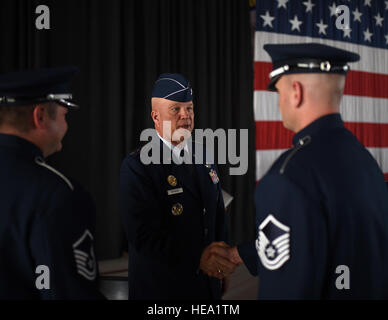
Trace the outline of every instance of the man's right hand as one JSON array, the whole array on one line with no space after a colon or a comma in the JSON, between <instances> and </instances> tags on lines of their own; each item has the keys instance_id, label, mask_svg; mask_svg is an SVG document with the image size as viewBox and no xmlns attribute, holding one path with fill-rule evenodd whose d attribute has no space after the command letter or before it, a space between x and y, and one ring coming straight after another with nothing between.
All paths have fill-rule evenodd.
<instances>
[{"instance_id":1,"label":"man's right hand","mask_svg":"<svg viewBox=\"0 0 388 320\"><path fill-rule=\"evenodd\" d=\"M200 269L206 274L215 278L222 279L228 276L235 271L236 267L242 263L242 261L239 257L237 252L238 259L234 251L235 247L231 248L224 242L214 242L206 248L203 252L200 263Z\"/></svg>"}]
</instances>

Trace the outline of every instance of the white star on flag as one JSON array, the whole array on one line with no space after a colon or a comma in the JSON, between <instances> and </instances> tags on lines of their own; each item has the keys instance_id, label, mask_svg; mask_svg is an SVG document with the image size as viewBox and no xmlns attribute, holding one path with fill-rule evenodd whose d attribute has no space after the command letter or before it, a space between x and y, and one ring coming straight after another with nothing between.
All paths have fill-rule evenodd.
<instances>
[{"instance_id":1,"label":"white star on flag","mask_svg":"<svg viewBox=\"0 0 388 320\"><path fill-rule=\"evenodd\" d=\"M376 20L376 26L381 26L381 27L383 26L382 21L383 23L384 18L380 16L380 13L379 13L375 16L374 17Z\"/></svg>"},{"instance_id":2,"label":"white star on flag","mask_svg":"<svg viewBox=\"0 0 388 320\"><path fill-rule=\"evenodd\" d=\"M289 21L292 25L291 31L292 31L296 29L300 32L300 26L303 22L298 20L298 19L297 15L295 15L293 20L289 20Z\"/></svg>"},{"instance_id":3,"label":"white star on flag","mask_svg":"<svg viewBox=\"0 0 388 320\"><path fill-rule=\"evenodd\" d=\"M369 28L367 28L366 31L362 32L364 33L364 41L368 41L371 42L371 38L373 34L374 33L370 33L369 30Z\"/></svg>"},{"instance_id":4,"label":"white star on flag","mask_svg":"<svg viewBox=\"0 0 388 320\"><path fill-rule=\"evenodd\" d=\"M386 6L385 10L388 10L388 1L385 1L385 6Z\"/></svg>"},{"instance_id":5,"label":"white star on flag","mask_svg":"<svg viewBox=\"0 0 388 320\"><path fill-rule=\"evenodd\" d=\"M316 5L312 3L311 0L309 0L302 3L306 6L306 13L311 11L312 13L313 6L314 6Z\"/></svg>"},{"instance_id":6,"label":"white star on flag","mask_svg":"<svg viewBox=\"0 0 388 320\"><path fill-rule=\"evenodd\" d=\"M348 37L351 38L351 35L350 34L352 30L349 26L348 28L344 28L343 31L344 32L343 36L344 38Z\"/></svg>"},{"instance_id":7,"label":"white star on flag","mask_svg":"<svg viewBox=\"0 0 388 320\"><path fill-rule=\"evenodd\" d=\"M323 20L321 18L320 23L316 23L316 25L319 29L319 34L321 34L321 33L325 35L326 35L326 29L328 26L327 24L323 24Z\"/></svg>"},{"instance_id":8,"label":"white star on flag","mask_svg":"<svg viewBox=\"0 0 388 320\"><path fill-rule=\"evenodd\" d=\"M283 8L287 9L286 3L287 5L288 0L276 0L278 1L278 6L277 8L285 7Z\"/></svg>"},{"instance_id":9,"label":"white star on flag","mask_svg":"<svg viewBox=\"0 0 388 320\"><path fill-rule=\"evenodd\" d=\"M333 1L332 6L329 6L330 12L330 17L334 15L335 16L337 16L337 11L336 13L337 7L336 5Z\"/></svg>"},{"instance_id":10,"label":"white star on flag","mask_svg":"<svg viewBox=\"0 0 388 320\"><path fill-rule=\"evenodd\" d=\"M355 11L353 11L354 17L354 21L359 21L361 24L361 16L364 15L360 12L359 11L357 7Z\"/></svg>"},{"instance_id":11,"label":"white star on flag","mask_svg":"<svg viewBox=\"0 0 388 320\"><path fill-rule=\"evenodd\" d=\"M364 6L368 6L371 7L371 1L373 0L365 0L364 5Z\"/></svg>"},{"instance_id":12,"label":"white star on flag","mask_svg":"<svg viewBox=\"0 0 388 320\"><path fill-rule=\"evenodd\" d=\"M273 27L272 22L275 18L270 16L269 13L269 11L267 10L265 15L260 15L260 17L264 20L263 23L263 27L267 26L267 25L271 27L272 29Z\"/></svg>"}]
</instances>

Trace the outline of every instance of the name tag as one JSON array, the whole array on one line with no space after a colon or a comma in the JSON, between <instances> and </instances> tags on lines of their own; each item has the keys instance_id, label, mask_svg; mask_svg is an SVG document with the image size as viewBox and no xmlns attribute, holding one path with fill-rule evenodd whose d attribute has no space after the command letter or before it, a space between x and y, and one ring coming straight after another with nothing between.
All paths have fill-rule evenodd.
<instances>
[{"instance_id":1,"label":"name tag","mask_svg":"<svg viewBox=\"0 0 388 320\"><path fill-rule=\"evenodd\" d=\"M169 196L172 195L183 193L183 188L177 188L175 189L167 190L167 193Z\"/></svg>"}]
</instances>

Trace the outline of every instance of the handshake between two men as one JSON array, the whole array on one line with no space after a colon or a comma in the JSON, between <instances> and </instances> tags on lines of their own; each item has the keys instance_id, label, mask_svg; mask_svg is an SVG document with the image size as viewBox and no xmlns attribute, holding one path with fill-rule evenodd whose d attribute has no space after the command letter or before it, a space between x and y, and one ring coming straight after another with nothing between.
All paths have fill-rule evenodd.
<instances>
[{"instance_id":1,"label":"handshake between two men","mask_svg":"<svg viewBox=\"0 0 388 320\"><path fill-rule=\"evenodd\" d=\"M200 262L200 269L206 274L210 276L215 278L222 279L226 278L235 271L236 268L243 263L243 262L239 255L236 247L231 247L224 242L213 242L203 251Z\"/></svg>"}]
</instances>

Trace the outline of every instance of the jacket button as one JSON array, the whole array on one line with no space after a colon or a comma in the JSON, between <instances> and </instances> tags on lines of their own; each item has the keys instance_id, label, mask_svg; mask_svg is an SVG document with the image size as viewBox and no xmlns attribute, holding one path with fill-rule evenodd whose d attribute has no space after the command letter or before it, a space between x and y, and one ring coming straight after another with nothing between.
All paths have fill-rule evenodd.
<instances>
[{"instance_id":1,"label":"jacket button","mask_svg":"<svg viewBox=\"0 0 388 320\"><path fill-rule=\"evenodd\" d=\"M203 215L206 215L206 209L204 207L203 211Z\"/></svg>"},{"instance_id":2,"label":"jacket button","mask_svg":"<svg viewBox=\"0 0 388 320\"><path fill-rule=\"evenodd\" d=\"M204 231L205 236L207 236L208 232L208 228L205 228Z\"/></svg>"}]
</instances>

